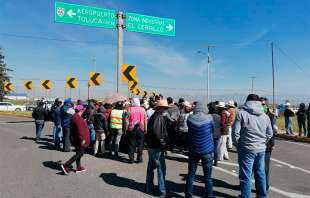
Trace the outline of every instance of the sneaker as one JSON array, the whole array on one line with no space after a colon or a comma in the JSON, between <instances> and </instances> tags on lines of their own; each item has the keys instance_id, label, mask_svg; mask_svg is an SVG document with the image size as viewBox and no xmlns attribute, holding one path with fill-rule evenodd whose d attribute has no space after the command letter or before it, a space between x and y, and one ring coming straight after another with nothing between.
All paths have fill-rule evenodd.
<instances>
[{"instance_id":1,"label":"sneaker","mask_svg":"<svg viewBox=\"0 0 310 198\"><path fill-rule=\"evenodd\" d=\"M77 167L76 172L77 173L85 172L87 169L81 166L79 167Z\"/></svg>"},{"instance_id":2,"label":"sneaker","mask_svg":"<svg viewBox=\"0 0 310 198\"><path fill-rule=\"evenodd\" d=\"M61 163L61 167L64 174L67 175L70 173L70 168L62 164Z\"/></svg>"}]
</instances>

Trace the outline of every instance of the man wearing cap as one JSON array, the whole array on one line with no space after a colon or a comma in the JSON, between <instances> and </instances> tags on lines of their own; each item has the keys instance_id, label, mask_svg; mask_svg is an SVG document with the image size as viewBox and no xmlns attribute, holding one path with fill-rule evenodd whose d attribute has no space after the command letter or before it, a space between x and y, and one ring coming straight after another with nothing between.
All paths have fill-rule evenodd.
<instances>
[{"instance_id":1,"label":"man wearing cap","mask_svg":"<svg viewBox=\"0 0 310 198\"><path fill-rule=\"evenodd\" d=\"M75 162L76 162L76 171L74 172L78 173L86 171L86 169L85 168L81 166L81 159L84 154L85 150L89 145L90 141L90 135L88 129L88 127L86 122L82 117L83 112L84 114L85 108L83 105L77 105L75 109L76 113L72 116L71 124L71 138L72 144L75 148L76 152L76 154L64 164L60 164L64 174L68 175L71 170L70 166Z\"/></svg>"},{"instance_id":2,"label":"man wearing cap","mask_svg":"<svg viewBox=\"0 0 310 198\"><path fill-rule=\"evenodd\" d=\"M229 159L229 155L227 149L227 141L229 133L228 120L230 114L226 109L226 107L225 102L219 102L216 106L218 114L220 115L220 116L221 136L218 143L218 161L228 160Z\"/></svg>"},{"instance_id":3,"label":"man wearing cap","mask_svg":"<svg viewBox=\"0 0 310 198\"><path fill-rule=\"evenodd\" d=\"M168 120L166 110L168 106L167 100L158 100L155 108L155 112L149 120L147 129L146 139L148 151L149 158L147 170L146 181L146 191L149 195L154 193L154 185L153 181L154 177L154 170L157 169L158 181L158 189L159 197L165 198L166 196L165 178L166 174L165 152L168 144L168 133L167 128Z\"/></svg>"},{"instance_id":4,"label":"man wearing cap","mask_svg":"<svg viewBox=\"0 0 310 198\"><path fill-rule=\"evenodd\" d=\"M71 98L69 98L64 101L64 105L62 106L60 110L61 114L61 122L63 134L63 148L64 152L69 152L71 151L70 136L70 131L71 121L72 117L75 112L73 108L73 104Z\"/></svg>"},{"instance_id":5,"label":"man wearing cap","mask_svg":"<svg viewBox=\"0 0 310 198\"><path fill-rule=\"evenodd\" d=\"M285 105L285 109L284 113L285 121L286 134L289 135L293 135L292 117L296 114L292 111L292 110L290 106L291 106L289 102L286 102Z\"/></svg>"},{"instance_id":6,"label":"man wearing cap","mask_svg":"<svg viewBox=\"0 0 310 198\"><path fill-rule=\"evenodd\" d=\"M252 182L252 174L254 170L255 178L257 197L262 198L266 198L267 196L266 178L265 167L265 159L266 143L273 137L273 132L270 120L268 116L264 112L260 101L258 96L254 94L250 94L247 98L246 102L241 110L237 112L236 120L233 126L232 135L233 143L237 148L239 160L239 178L240 182L241 198L251 198Z\"/></svg>"}]
</instances>

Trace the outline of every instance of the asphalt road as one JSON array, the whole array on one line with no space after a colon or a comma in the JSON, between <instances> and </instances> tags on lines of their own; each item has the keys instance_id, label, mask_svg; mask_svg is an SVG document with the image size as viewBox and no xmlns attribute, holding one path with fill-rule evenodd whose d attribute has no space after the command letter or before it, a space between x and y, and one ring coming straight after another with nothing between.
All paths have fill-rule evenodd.
<instances>
[{"instance_id":1,"label":"asphalt road","mask_svg":"<svg viewBox=\"0 0 310 198\"><path fill-rule=\"evenodd\" d=\"M153 197L144 193L147 162L147 156L145 151L144 156L144 163L131 165L124 162L111 159L103 159L94 157L90 155L85 155L81 162L86 166L88 171L84 173L78 174L73 173L68 176L62 175L58 162L65 161L74 153L65 153L53 150L51 146L51 124L46 124L44 131L45 139L42 143L37 144L33 141L34 133L34 124L31 119L22 118L4 117L0 117L0 198L53 198L57 197L68 198L102 197L107 198L124 197L128 198L149 197ZM310 198L310 144L305 144L290 142L282 140L277 140L275 149L272 155L271 172L271 189L269 197L280 198L290 197L293 198ZM238 186L238 174L237 155L233 151L230 155L230 160L221 163L218 167L214 168L213 174L214 182L214 189L216 197L236 197L239 195ZM185 178L187 173L187 157L179 154L170 154L167 158L167 184L174 197L184 197ZM198 168L195 184L195 195L202 198L204 193L203 175L201 167ZM126 158L126 154L121 155Z\"/></svg>"}]
</instances>

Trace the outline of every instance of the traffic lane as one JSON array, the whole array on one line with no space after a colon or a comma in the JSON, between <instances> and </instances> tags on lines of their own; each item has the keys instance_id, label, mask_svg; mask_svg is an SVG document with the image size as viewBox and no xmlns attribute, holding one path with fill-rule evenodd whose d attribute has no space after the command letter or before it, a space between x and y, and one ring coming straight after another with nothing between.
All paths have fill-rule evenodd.
<instances>
[{"instance_id":1,"label":"traffic lane","mask_svg":"<svg viewBox=\"0 0 310 198\"><path fill-rule=\"evenodd\" d=\"M88 155L83 158L82 162L88 169L87 173L78 175L72 174L68 177L62 176L59 163L65 161L71 157L74 153L65 153L51 150L50 135L40 144L35 144L32 138L34 135L34 124L28 123L22 126L14 124L8 124L4 125L4 131L0 135L1 160L1 164L0 175L7 179L0 181L0 187L1 197L95 197L101 195L105 197L152 197L144 193L147 164L147 154L145 150L144 155L144 164L132 165L114 160L108 159L101 159ZM167 156L167 184L174 197L184 197L185 182L185 178L187 174L187 160L180 160ZM239 194L239 190L232 190L231 187L238 184L238 179L224 173L215 170L213 174L214 182L214 190L217 197L235 197ZM197 178L195 184L195 194L201 197L204 193L203 173L200 166L197 171ZM51 135L52 124L47 124L43 134ZM126 158L127 156L123 154L121 155ZM157 184L156 177L154 183Z\"/></svg>"},{"instance_id":2,"label":"traffic lane","mask_svg":"<svg viewBox=\"0 0 310 198\"><path fill-rule=\"evenodd\" d=\"M306 170L310 171L310 144L306 144L298 143L298 144L279 139L277 139L275 143L275 147L273 151L272 152L272 156L274 159L282 161L292 165L297 166Z\"/></svg>"},{"instance_id":3,"label":"traffic lane","mask_svg":"<svg viewBox=\"0 0 310 198\"><path fill-rule=\"evenodd\" d=\"M0 115L0 124L9 123L17 123L30 122L35 121L32 118L24 117L7 116L6 116Z\"/></svg>"}]
</instances>

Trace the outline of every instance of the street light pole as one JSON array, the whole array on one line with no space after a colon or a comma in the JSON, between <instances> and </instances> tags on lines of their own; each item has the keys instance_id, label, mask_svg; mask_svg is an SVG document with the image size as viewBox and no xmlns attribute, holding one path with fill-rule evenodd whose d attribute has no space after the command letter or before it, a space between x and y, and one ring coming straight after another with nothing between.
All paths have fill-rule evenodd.
<instances>
[{"instance_id":1,"label":"street light pole","mask_svg":"<svg viewBox=\"0 0 310 198\"><path fill-rule=\"evenodd\" d=\"M93 60L94 70L95 74L97 72L96 69L97 71L96 61L95 57L94 59L91 60ZM94 86L94 100L96 97L96 86Z\"/></svg>"},{"instance_id":2,"label":"street light pole","mask_svg":"<svg viewBox=\"0 0 310 198\"><path fill-rule=\"evenodd\" d=\"M272 61L272 78L273 94L273 99L272 97L273 105L273 112L275 112L275 75L274 60L274 44L272 41L271 45Z\"/></svg>"},{"instance_id":3,"label":"street light pole","mask_svg":"<svg viewBox=\"0 0 310 198\"><path fill-rule=\"evenodd\" d=\"M198 51L198 53L205 55L207 55L207 77L206 81L207 87L207 105L210 101L211 103L210 98L210 71L211 59L210 52L211 48L213 48L216 46L214 45L208 45L207 48L207 54L203 51Z\"/></svg>"},{"instance_id":4,"label":"street light pole","mask_svg":"<svg viewBox=\"0 0 310 198\"><path fill-rule=\"evenodd\" d=\"M251 92L253 95L254 91L254 81L256 77L254 76L252 76L248 78L251 78Z\"/></svg>"}]
</instances>

